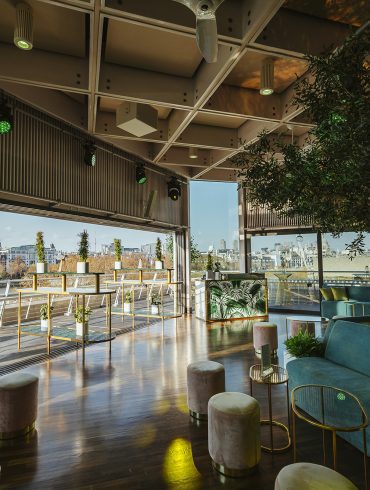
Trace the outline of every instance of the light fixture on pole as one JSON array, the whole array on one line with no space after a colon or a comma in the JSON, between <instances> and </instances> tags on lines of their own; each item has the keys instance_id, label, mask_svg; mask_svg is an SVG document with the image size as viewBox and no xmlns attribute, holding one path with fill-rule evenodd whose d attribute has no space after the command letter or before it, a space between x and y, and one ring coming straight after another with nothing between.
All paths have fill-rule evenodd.
<instances>
[{"instance_id":1,"label":"light fixture on pole","mask_svg":"<svg viewBox=\"0 0 370 490\"><path fill-rule=\"evenodd\" d=\"M174 201L178 201L181 196L181 183L174 177L172 177L170 181L168 183L168 197L172 200Z\"/></svg>"},{"instance_id":2,"label":"light fixture on pole","mask_svg":"<svg viewBox=\"0 0 370 490\"><path fill-rule=\"evenodd\" d=\"M3 101L1 102L0 103L0 135L7 134L13 129L13 119L10 108L6 105L4 101Z\"/></svg>"},{"instance_id":3,"label":"light fixture on pole","mask_svg":"<svg viewBox=\"0 0 370 490\"><path fill-rule=\"evenodd\" d=\"M96 146L91 142L86 142L84 146L84 161L87 166L94 167L96 164Z\"/></svg>"},{"instance_id":4,"label":"light fixture on pole","mask_svg":"<svg viewBox=\"0 0 370 490\"><path fill-rule=\"evenodd\" d=\"M274 91L274 60L271 58L266 58L262 63L261 67L260 80L260 95L271 95Z\"/></svg>"},{"instance_id":5,"label":"light fixture on pole","mask_svg":"<svg viewBox=\"0 0 370 490\"><path fill-rule=\"evenodd\" d=\"M143 185L144 184L147 182L147 178L144 165L138 165L136 169L136 183Z\"/></svg>"},{"instance_id":6,"label":"light fixture on pole","mask_svg":"<svg viewBox=\"0 0 370 490\"><path fill-rule=\"evenodd\" d=\"M16 4L16 23L14 31L14 44L19 48L23 50L31 50L33 46L33 14L32 9L27 3L21 2Z\"/></svg>"},{"instance_id":7,"label":"light fixture on pole","mask_svg":"<svg viewBox=\"0 0 370 490\"><path fill-rule=\"evenodd\" d=\"M195 147L189 147L189 158L192 159L197 159L198 157L198 149Z\"/></svg>"}]
</instances>

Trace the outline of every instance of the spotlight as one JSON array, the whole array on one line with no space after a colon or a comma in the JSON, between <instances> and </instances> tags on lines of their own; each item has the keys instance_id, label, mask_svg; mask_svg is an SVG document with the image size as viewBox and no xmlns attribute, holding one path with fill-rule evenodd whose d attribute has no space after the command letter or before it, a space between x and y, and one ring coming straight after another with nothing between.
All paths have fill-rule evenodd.
<instances>
[{"instance_id":1,"label":"spotlight","mask_svg":"<svg viewBox=\"0 0 370 490\"><path fill-rule=\"evenodd\" d=\"M198 149L194 147L189 147L189 158L192 159L197 159L198 157Z\"/></svg>"},{"instance_id":2,"label":"spotlight","mask_svg":"<svg viewBox=\"0 0 370 490\"><path fill-rule=\"evenodd\" d=\"M139 184L145 184L147 181L147 175L146 177L145 169L143 165L136 167L136 182Z\"/></svg>"},{"instance_id":3,"label":"spotlight","mask_svg":"<svg viewBox=\"0 0 370 490\"><path fill-rule=\"evenodd\" d=\"M84 161L87 166L94 167L96 164L96 147L93 143L89 142L84 145L84 152L85 150L84 157Z\"/></svg>"},{"instance_id":4,"label":"spotlight","mask_svg":"<svg viewBox=\"0 0 370 490\"><path fill-rule=\"evenodd\" d=\"M168 183L168 196L171 200L176 201L178 201L179 197L181 197L181 185L179 181L174 177L172 177L170 181Z\"/></svg>"},{"instance_id":5,"label":"spotlight","mask_svg":"<svg viewBox=\"0 0 370 490\"><path fill-rule=\"evenodd\" d=\"M11 114L10 108L3 102L1 103L0 104L0 134L5 134L9 133L12 129L13 127L13 118Z\"/></svg>"},{"instance_id":6,"label":"spotlight","mask_svg":"<svg viewBox=\"0 0 370 490\"><path fill-rule=\"evenodd\" d=\"M25 3L21 2L16 5L16 23L14 31L14 44L19 48L23 50L31 50L33 46L33 15L31 7Z\"/></svg>"},{"instance_id":7,"label":"spotlight","mask_svg":"<svg viewBox=\"0 0 370 490\"><path fill-rule=\"evenodd\" d=\"M274 62L272 58L268 58L263 61L261 68L260 79L260 95L271 95L274 91Z\"/></svg>"}]
</instances>

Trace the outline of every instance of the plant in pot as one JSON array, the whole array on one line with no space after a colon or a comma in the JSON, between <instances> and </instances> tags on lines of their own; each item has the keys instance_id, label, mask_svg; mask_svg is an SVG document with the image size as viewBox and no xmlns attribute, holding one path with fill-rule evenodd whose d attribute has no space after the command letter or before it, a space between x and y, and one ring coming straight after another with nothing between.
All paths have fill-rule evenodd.
<instances>
[{"instance_id":1,"label":"plant in pot","mask_svg":"<svg viewBox=\"0 0 370 490\"><path fill-rule=\"evenodd\" d=\"M153 294L152 294L150 299L151 307L151 314L154 315L158 315L159 313L159 308L162 303L161 302L161 298L159 294L155 293Z\"/></svg>"},{"instance_id":2,"label":"plant in pot","mask_svg":"<svg viewBox=\"0 0 370 490\"><path fill-rule=\"evenodd\" d=\"M156 252L155 269L163 269L162 250L162 243L160 239L161 238L157 238L156 247Z\"/></svg>"},{"instance_id":3,"label":"plant in pot","mask_svg":"<svg viewBox=\"0 0 370 490\"><path fill-rule=\"evenodd\" d=\"M80 261L77 262L77 273L81 273L81 274L90 272L89 271L89 265L87 261L89 254L89 238L87 230L83 230L83 232L79 234L80 239L79 246L79 250L78 250Z\"/></svg>"},{"instance_id":4,"label":"plant in pot","mask_svg":"<svg viewBox=\"0 0 370 490\"><path fill-rule=\"evenodd\" d=\"M207 258L206 273L206 279L213 279L215 278L215 274L213 270L213 260L212 255L209 251Z\"/></svg>"},{"instance_id":5,"label":"plant in pot","mask_svg":"<svg viewBox=\"0 0 370 490\"><path fill-rule=\"evenodd\" d=\"M319 357L323 355L325 348L324 344L320 339L309 333L305 330L300 330L296 335L288 338L284 343L286 347L286 354L285 363L296 358L303 357Z\"/></svg>"},{"instance_id":6,"label":"plant in pot","mask_svg":"<svg viewBox=\"0 0 370 490\"><path fill-rule=\"evenodd\" d=\"M48 313L48 305L46 304L42 304L40 308L40 315L41 331L48 331L48 323L49 318ZM53 308L54 307L50 306L50 312L52 312Z\"/></svg>"},{"instance_id":7,"label":"plant in pot","mask_svg":"<svg viewBox=\"0 0 370 490\"><path fill-rule=\"evenodd\" d=\"M214 265L214 270L215 280L220 280L221 278L221 270L220 272L221 263L217 261L216 261Z\"/></svg>"},{"instance_id":8,"label":"plant in pot","mask_svg":"<svg viewBox=\"0 0 370 490\"><path fill-rule=\"evenodd\" d=\"M131 291L129 291L125 293L124 309L124 313L131 313L133 299L133 295Z\"/></svg>"},{"instance_id":9,"label":"plant in pot","mask_svg":"<svg viewBox=\"0 0 370 490\"><path fill-rule=\"evenodd\" d=\"M81 337L83 336L84 328L84 323L85 325L85 329L86 335L88 332L88 321L92 311L89 307L85 307L85 310L82 305L79 305L76 309L75 313L76 327L76 335Z\"/></svg>"},{"instance_id":10,"label":"plant in pot","mask_svg":"<svg viewBox=\"0 0 370 490\"><path fill-rule=\"evenodd\" d=\"M37 259L36 268L36 272L41 274L47 272L47 263L45 260L45 247L44 243L43 232L39 231L36 236L36 247L35 245Z\"/></svg>"},{"instance_id":11,"label":"plant in pot","mask_svg":"<svg viewBox=\"0 0 370 490\"><path fill-rule=\"evenodd\" d=\"M122 260L121 262L122 254L122 249L121 240L119 239L114 239L114 247L115 259L114 269L117 270L121 270L122 268Z\"/></svg>"}]
</instances>

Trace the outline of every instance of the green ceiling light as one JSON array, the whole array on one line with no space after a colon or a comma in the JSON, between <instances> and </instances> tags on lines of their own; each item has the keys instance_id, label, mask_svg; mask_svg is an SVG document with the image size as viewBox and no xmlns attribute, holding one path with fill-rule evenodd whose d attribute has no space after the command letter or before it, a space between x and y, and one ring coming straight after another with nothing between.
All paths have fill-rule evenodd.
<instances>
[{"instance_id":1,"label":"green ceiling light","mask_svg":"<svg viewBox=\"0 0 370 490\"><path fill-rule=\"evenodd\" d=\"M1 103L0 106L0 135L7 134L13 129L13 119L11 114L10 109L5 103Z\"/></svg>"},{"instance_id":2,"label":"green ceiling light","mask_svg":"<svg viewBox=\"0 0 370 490\"><path fill-rule=\"evenodd\" d=\"M271 58L266 58L262 63L260 75L260 95L271 95L274 91L274 60Z\"/></svg>"},{"instance_id":3,"label":"green ceiling light","mask_svg":"<svg viewBox=\"0 0 370 490\"><path fill-rule=\"evenodd\" d=\"M145 169L143 165L141 165L136 168L136 181L137 183L142 185L146 183L147 181L147 177L145 171Z\"/></svg>"},{"instance_id":4,"label":"green ceiling light","mask_svg":"<svg viewBox=\"0 0 370 490\"><path fill-rule=\"evenodd\" d=\"M91 167L95 167L96 163L96 147L93 142L86 142L84 145L84 162L87 166Z\"/></svg>"},{"instance_id":5,"label":"green ceiling light","mask_svg":"<svg viewBox=\"0 0 370 490\"><path fill-rule=\"evenodd\" d=\"M26 50L31 50L33 46L33 13L31 7L27 3L21 2L16 4L16 23L14 31L14 43L19 49Z\"/></svg>"}]
</instances>

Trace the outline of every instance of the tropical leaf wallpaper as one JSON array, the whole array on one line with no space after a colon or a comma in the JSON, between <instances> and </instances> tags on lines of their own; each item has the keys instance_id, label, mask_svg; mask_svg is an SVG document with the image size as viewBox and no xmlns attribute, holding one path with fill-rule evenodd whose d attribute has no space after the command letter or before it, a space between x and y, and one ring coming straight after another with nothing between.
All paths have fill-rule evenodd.
<instances>
[{"instance_id":1,"label":"tropical leaf wallpaper","mask_svg":"<svg viewBox=\"0 0 370 490\"><path fill-rule=\"evenodd\" d=\"M218 320L236 318L243 318L261 316L267 315L265 298L266 290L265 280L235 280L231 281L210 281L209 286L209 305L208 316L209 320Z\"/></svg>"}]
</instances>

